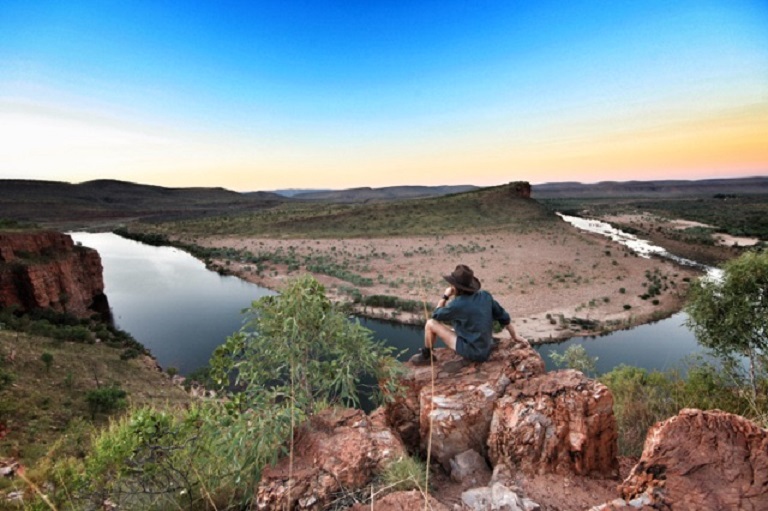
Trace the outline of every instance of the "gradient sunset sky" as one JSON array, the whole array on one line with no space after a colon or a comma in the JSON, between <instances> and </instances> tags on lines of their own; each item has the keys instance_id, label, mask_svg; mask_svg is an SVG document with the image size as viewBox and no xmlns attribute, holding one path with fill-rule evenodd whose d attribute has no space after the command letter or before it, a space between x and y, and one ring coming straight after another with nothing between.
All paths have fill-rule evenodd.
<instances>
[{"instance_id":1,"label":"gradient sunset sky","mask_svg":"<svg viewBox=\"0 0 768 511\"><path fill-rule=\"evenodd\" d=\"M676 179L768 175L768 0L465 1L397 0L295 1L132 1L2 0L0 4L0 177L76 181L106 178L167 186L220 186L241 191L286 188L343 188L365 186L461 184L492 185L521 179L529 182Z\"/></svg>"}]
</instances>

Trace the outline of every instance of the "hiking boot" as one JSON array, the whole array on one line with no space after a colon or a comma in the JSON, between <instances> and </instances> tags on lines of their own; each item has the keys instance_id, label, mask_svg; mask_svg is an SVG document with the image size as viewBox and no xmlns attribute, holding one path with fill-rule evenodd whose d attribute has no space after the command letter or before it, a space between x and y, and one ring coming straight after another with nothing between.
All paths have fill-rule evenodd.
<instances>
[{"instance_id":1,"label":"hiking boot","mask_svg":"<svg viewBox=\"0 0 768 511\"><path fill-rule=\"evenodd\" d=\"M456 360L449 361L442 364L442 371L449 373L455 373L466 367L472 363L472 361L463 357Z\"/></svg>"},{"instance_id":2,"label":"hiking boot","mask_svg":"<svg viewBox=\"0 0 768 511\"><path fill-rule=\"evenodd\" d=\"M412 365L419 366L430 365L431 362L435 360L434 356L431 349L424 347L421 351L410 358L409 361Z\"/></svg>"}]
</instances>

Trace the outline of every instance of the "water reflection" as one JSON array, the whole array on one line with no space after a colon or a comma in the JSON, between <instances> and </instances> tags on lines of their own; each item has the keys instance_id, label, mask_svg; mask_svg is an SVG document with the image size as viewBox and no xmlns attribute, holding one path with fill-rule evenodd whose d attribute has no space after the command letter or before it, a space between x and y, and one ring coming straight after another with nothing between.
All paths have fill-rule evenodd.
<instances>
[{"instance_id":1,"label":"water reflection","mask_svg":"<svg viewBox=\"0 0 768 511\"><path fill-rule=\"evenodd\" d=\"M652 255L657 255L673 261L679 264L704 270L710 278L720 279L722 276L722 270L708 266L686 258L680 257L670 253L665 249L650 242L620 230L605 222L597 220L565 215L560 213L555 213L565 221L578 228L585 231L605 236L627 247L642 257L648 258Z\"/></svg>"},{"instance_id":2,"label":"water reflection","mask_svg":"<svg viewBox=\"0 0 768 511\"><path fill-rule=\"evenodd\" d=\"M241 327L243 319L241 310L250 306L252 301L274 292L230 276L225 276L206 270L204 264L187 253L174 248L149 246L108 233L70 233L75 241L96 249L100 253L104 269L105 292L110 302L116 326L130 333L150 350L164 368L175 367L184 375L208 363L214 349L225 341L226 337Z\"/></svg>"}]
</instances>

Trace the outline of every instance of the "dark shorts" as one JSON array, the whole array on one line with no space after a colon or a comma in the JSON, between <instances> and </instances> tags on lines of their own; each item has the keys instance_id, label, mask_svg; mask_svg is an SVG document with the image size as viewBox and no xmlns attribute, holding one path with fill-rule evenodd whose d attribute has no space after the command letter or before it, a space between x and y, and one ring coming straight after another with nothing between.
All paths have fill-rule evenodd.
<instances>
[{"instance_id":1,"label":"dark shorts","mask_svg":"<svg viewBox=\"0 0 768 511\"><path fill-rule=\"evenodd\" d=\"M463 357L475 362L484 362L490 357L490 345L487 354L484 354L478 351L476 347L458 335L456 342L456 352Z\"/></svg>"}]
</instances>

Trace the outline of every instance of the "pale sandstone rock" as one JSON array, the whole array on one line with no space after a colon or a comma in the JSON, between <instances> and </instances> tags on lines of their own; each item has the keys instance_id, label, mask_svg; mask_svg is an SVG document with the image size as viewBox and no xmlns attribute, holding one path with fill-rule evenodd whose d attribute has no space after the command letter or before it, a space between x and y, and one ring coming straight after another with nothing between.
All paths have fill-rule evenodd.
<instances>
[{"instance_id":1,"label":"pale sandstone rock","mask_svg":"<svg viewBox=\"0 0 768 511\"><path fill-rule=\"evenodd\" d=\"M609 390L599 382L587 378L579 371L568 370L549 373L518 381L507 389L507 394L497 402L488 439L489 457L493 465L504 463L517 467L525 472L542 474L550 473L613 477L618 475L616 422L612 411L613 401Z\"/></svg>"},{"instance_id":2,"label":"pale sandstone rock","mask_svg":"<svg viewBox=\"0 0 768 511\"><path fill-rule=\"evenodd\" d=\"M493 351L489 360L482 363L469 363L455 371L446 369L461 358L449 349L435 349L435 386L433 395L431 383L432 373L430 366L411 367L402 380L405 393L386 407L387 421L399 434L411 452L426 452L431 433L431 446L432 458L448 468L449 460L459 453L472 449L485 456L487 438L495 402L512 382L544 373L544 362L538 353L529 346L517 345L505 340Z\"/></svg>"},{"instance_id":3,"label":"pale sandstone rock","mask_svg":"<svg viewBox=\"0 0 768 511\"><path fill-rule=\"evenodd\" d=\"M470 511L538 511L541 507L531 500L521 498L513 491L501 484L496 483L488 487L475 488L462 493L462 502L466 509Z\"/></svg>"},{"instance_id":4,"label":"pale sandstone rock","mask_svg":"<svg viewBox=\"0 0 768 511\"><path fill-rule=\"evenodd\" d=\"M474 486L479 486L486 483L491 476L491 472L485 460L480 454L473 450L468 450L458 455L450 460L450 475L452 480L458 483L466 484Z\"/></svg>"},{"instance_id":5,"label":"pale sandstone rock","mask_svg":"<svg viewBox=\"0 0 768 511\"><path fill-rule=\"evenodd\" d=\"M405 449L397 436L388 429L376 425L361 410L343 409L329 409L316 416L298 432L292 474L289 459L283 459L274 467L265 469L256 492L255 508L261 510L285 509L290 510L322 510L333 500L333 495L343 489L353 491L367 485L375 473L383 469L388 463L405 455Z\"/></svg>"},{"instance_id":6,"label":"pale sandstone rock","mask_svg":"<svg viewBox=\"0 0 768 511\"><path fill-rule=\"evenodd\" d=\"M656 508L668 507L676 511L701 510L736 510L755 511L768 509L768 432L745 418L717 410L707 411L684 409L676 416L657 424L649 430L641 458L619 489L627 500L643 498L651 501Z\"/></svg>"}]
</instances>

